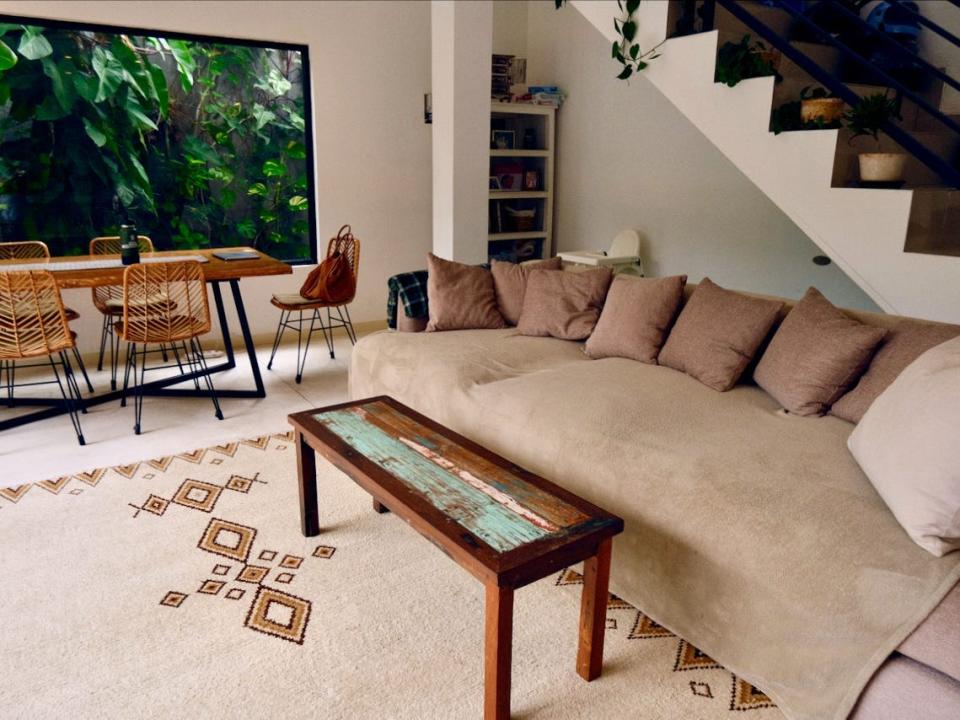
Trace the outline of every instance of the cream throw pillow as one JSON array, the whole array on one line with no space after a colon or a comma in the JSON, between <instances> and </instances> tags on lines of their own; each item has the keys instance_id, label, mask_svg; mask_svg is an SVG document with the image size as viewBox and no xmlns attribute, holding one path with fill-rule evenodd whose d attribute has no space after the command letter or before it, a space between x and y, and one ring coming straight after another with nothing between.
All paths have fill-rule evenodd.
<instances>
[{"instance_id":1,"label":"cream throw pillow","mask_svg":"<svg viewBox=\"0 0 960 720\"><path fill-rule=\"evenodd\" d=\"M938 557L960 548L960 338L955 338L927 351L905 369L873 403L848 439L848 446L854 457L902 526L915 542Z\"/></svg>"}]
</instances>

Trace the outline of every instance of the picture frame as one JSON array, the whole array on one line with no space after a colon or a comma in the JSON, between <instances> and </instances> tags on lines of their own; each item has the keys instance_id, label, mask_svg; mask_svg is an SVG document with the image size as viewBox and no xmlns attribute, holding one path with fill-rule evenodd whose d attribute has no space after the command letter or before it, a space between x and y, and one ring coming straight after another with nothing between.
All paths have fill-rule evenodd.
<instances>
[{"instance_id":1,"label":"picture frame","mask_svg":"<svg viewBox=\"0 0 960 720\"><path fill-rule=\"evenodd\" d=\"M515 149L515 132L511 130L493 130L491 134L491 143L493 148L498 149Z\"/></svg>"}]
</instances>

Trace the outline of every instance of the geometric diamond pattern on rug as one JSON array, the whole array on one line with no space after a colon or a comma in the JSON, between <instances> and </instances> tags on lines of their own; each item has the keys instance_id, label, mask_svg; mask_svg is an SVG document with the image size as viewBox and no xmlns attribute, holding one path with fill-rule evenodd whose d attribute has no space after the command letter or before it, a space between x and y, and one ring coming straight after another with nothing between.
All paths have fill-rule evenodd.
<instances>
[{"instance_id":1,"label":"geometric diamond pattern on rug","mask_svg":"<svg viewBox=\"0 0 960 720\"><path fill-rule=\"evenodd\" d=\"M256 529L213 517L198 543L197 547L205 551L245 563L249 555L257 533Z\"/></svg>"},{"instance_id":2,"label":"geometric diamond pattern on rug","mask_svg":"<svg viewBox=\"0 0 960 720\"><path fill-rule=\"evenodd\" d=\"M164 498L151 494L141 508L143 510L149 512L158 516L162 516L169 505L169 501Z\"/></svg>"},{"instance_id":3,"label":"geometric diamond pattern on rug","mask_svg":"<svg viewBox=\"0 0 960 720\"><path fill-rule=\"evenodd\" d=\"M737 711L742 711L776 707L772 700L765 694L756 688L751 684L733 675L730 710Z\"/></svg>"},{"instance_id":4,"label":"geometric diamond pattern on rug","mask_svg":"<svg viewBox=\"0 0 960 720\"><path fill-rule=\"evenodd\" d=\"M560 575L556 582L557 587L558 586L583 584L584 580L582 575L571 568L566 568Z\"/></svg>"},{"instance_id":5,"label":"geometric diamond pattern on rug","mask_svg":"<svg viewBox=\"0 0 960 720\"><path fill-rule=\"evenodd\" d=\"M237 474L232 475L226 483L224 488L234 491L244 493L248 493L254 482L263 482L258 480L259 473L255 473L253 478L248 478Z\"/></svg>"},{"instance_id":6,"label":"geometric diamond pattern on rug","mask_svg":"<svg viewBox=\"0 0 960 720\"><path fill-rule=\"evenodd\" d=\"M695 681L690 681L689 686L693 694L694 695L699 697L712 698L714 697L708 683Z\"/></svg>"},{"instance_id":7,"label":"geometric diamond pattern on rug","mask_svg":"<svg viewBox=\"0 0 960 720\"><path fill-rule=\"evenodd\" d=\"M233 443L223 444L210 447L209 449L216 452L229 457L232 457L236 454L239 444L235 442Z\"/></svg>"},{"instance_id":8,"label":"geometric diamond pattern on rug","mask_svg":"<svg viewBox=\"0 0 960 720\"><path fill-rule=\"evenodd\" d=\"M166 471L174 460L174 456L168 456L147 461L147 464L151 467L162 472Z\"/></svg>"},{"instance_id":9,"label":"geometric diamond pattern on rug","mask_svg":"<svg viewBox=\"0 0 960 720\"><path fill-rule=\"evenodd\" d=\"M299 568L303 561L302 557L290 555L285 555L279 564L281 567L289 569L299 569Z\"/></svg>"},{"instance_id":10,"label":"geometric diamond pattern on rug","mask_svg":"<svg viewBox=\"0 0 960 720\"><path fill-rule=\"evenodd\" d=\"M139 463L133 463L133 464L117 466L112 468L115 472L128 479L132 479L139 469L140 465ZM94 485L97 483L88 480L84 480L83 475L78 475L76 479L80 479L89 484Z\"/></svg>"},{"instance_id":11,"label":"geometric diamond pattern on rug","mask_svg":"<svg viewBox=\"0 0 960 720\"><path fill-rule=\"evenodd\" d=\"M75 479L79 480L91 486L96 486L106 473L106 469L102 468L97 470L75 474Z\"/></svg>"},{"instance_id":12,"label":"geometric diamond pattern on rug","mask_svg":"<svg viewBox=\"0 0 960 720\"><path fill-rule=\"evenodd\" d=\"M254 584L258 584L266 577L270 570L270 568L252 565L245 565L236 577L237 581Z\"/></svg>"},{"instance_id":13,"label":"geometric diamond pattern on rug","mask_svg":"<svg viewBox=\"0 0 960 720\"><path fill-rule=\"evenodd\" d=\"M647 639L675 637L673 633L657 623L643 613L638 611L637 617L632 629L628 635L628 639Z\"/></svg>"},{"instance_id":14,"label":"geometric diamond pattern on rug","mask_svg":"<svg viewBox=\"0 0 960 720\"><path fill-rule=\"evenodd\" d=\"M287 584L291 583L295 577L295 574L287 572L283 572L277 574L274 579L277 583Z\"/></svg>"},{"instance_id":15,"label":"geometric diamond pattern on rug","mask_svg":"<svg viewBox=\"0 0 960 720\"><path fill-rule=\"evenodd\" d=\"M202 594L217 595L226 583L222 581L208 580L203 582L197 592Z\"/></svg>"},{"instance_id":16,"label":"geometric diamond pattern on rug","mask_svg":"<svg viewBox=\"0 0 960 720\"><path fill-rule=\"evenodd\" d=\"M245 626L265 634L299 644L303 642L311 611L312 603L308 600L303 599L276 589L260 586L246 617Z\"/></svg>"},{"instance_id":17,"label":"geometric diamond pattern on rug","mask_svg":"<svg viewBox=\"0 0 960 720\"><path fill-rule=\"evenodd\" d=\"M220 564L216 564L213 568L211 572L215 575L221 576L225 576L230 570L232 566Z\"/></svg>"},{"instance_id":18,"label":"geometric diamond pattern on rug","mask_svg":"<svg viewBox=\"0 0 960 720\"><path fill-rule=\"evenodd\" d=\"M187 596L187 594L174 591L169 591L160 602L159 604L165 606L177 608L183 603Z\"/></svg>"},{"instance_id":19,"label":"geometric diamond pattern on rug","mask_svg":"<svg viewBox=\"0 0 960 720\"><path fill-rule=\"evenodd\" d=\"M257 438L241 441L241 444L245 446L260 450L265 450L267 447L270 440L270 436L262 436Z\"/></svg>"},{"instance_id":20,"label":"geometric diamond pattern on rug","mask_svg":"<svg viewBox=\"0 0 960 720\"><path fill-rule=\"evenodd\" d=\"M335 554L336 548L330 546L320 545L313 551L312 556L324 559L329 559Z\"/></svg>"},{"instance_id":21,"label":"geometric diamond pattern on rug","mask_svg":"<svg viewBox=\"0 0 960 720\"><path fill-rule=\"evenodd\" d=\"M273 560L278 554L276 551L265 549L260 552L258 556L259 559L269 562Z\"/></svg>"},{"instance_id":22,"label":"geometric diamond pattern on rug","mask_svg":"<svg viewBox=\"0 0 960 720\"><path fill-rule=\"evenodd\" d=\"M214 508L222 490L220 486L192 479L186 479L181 485L173 497L172 502L183 506L192 508L209 513Z\"/></svg>"},{"instance_id":23,"label":"geometric diamond pattern on rug","mask_svg":"<svg viewBox=\"0 0 960 720\"><path fill-rule=\"evenodd\" d=\"M237 600L241 599L244 595L246 591L240 588L232 588L226 593L225 598L232 600Z\"/></svg>"},{"instance_id":24,"label":"geometric diamond pattern on rug","mask_svg":"<svg viewBox=\"0 0 960 720\"><path fill-rule=\"evenodd\" d=\"M189 452L180 453L175 457L198 465L203 459L206 453L206 449L200 449Z\"/></svg>"},{"instance_id":25,"label":"geometric diamond pattern on rug","mask_svg":"<svg viewBox=\"0 0 960 720\"><path fill-rule=\"evenodd\" d=\"M722 669L722 666L707 655L686 641L681 639L678 648L676 659L673 670L676 671L699 670L708 669Z\"/></svg>"}]
</instances>

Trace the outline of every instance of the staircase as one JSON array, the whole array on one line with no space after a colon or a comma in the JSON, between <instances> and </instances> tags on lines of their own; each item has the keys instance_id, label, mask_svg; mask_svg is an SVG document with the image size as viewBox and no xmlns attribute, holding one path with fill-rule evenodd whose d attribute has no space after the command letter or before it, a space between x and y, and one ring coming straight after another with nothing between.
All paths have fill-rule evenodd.
<instances>
[{"instance_id":1,"label":"staircase","mask_svg":"<svg viewBox=\"0 0 960 720\"><path fill-rule=\"evenodd\" d=\"M889 131L910 154L903 190L858 187L856 161L859 139L851 144L848 130L828 129L771 133L771 110L798 92L799 86L836 83L836 50L825 43L789 40L789 26L798 24L786 10L749 2L720 2L715 13L716 29L667 40L660 55L643 73L701 132L887 312L949 322L960 322L960 192L956 188L960 172L953 163L958 148L953 135L939 131L917 104L904 101L902 121ZM760 40L759 28L771 34L763 39L784 51L778 72L785 78L777 85L773 77L747 78L732 88L714 81L718 45L747 33ZM640 46L646 50L666 38L675 24L679 3L644 1L637 11ZM571 4L610 41L617 40L613 20L624 15L614 0L572 0ZM844 83L842 87L827 86L849 102L877 90L876 84ZM917 100L922 105L936 103L940 86L933 82ZM792 50L800 50L799 67ZM896 147L892 138L883 142Z\"/></svg>"}]
</instances>

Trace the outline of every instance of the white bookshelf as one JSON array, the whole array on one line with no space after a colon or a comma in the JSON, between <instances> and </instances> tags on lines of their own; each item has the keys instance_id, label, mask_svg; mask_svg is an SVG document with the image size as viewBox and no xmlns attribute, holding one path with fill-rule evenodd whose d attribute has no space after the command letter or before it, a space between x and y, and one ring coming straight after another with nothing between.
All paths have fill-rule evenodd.
<instances>
[{"instance_id":1,"label":"white bookshelf","mask_svg":"<svg viewBox=\"0 0 960 720\"><path fill-rule=\"evenodd\" d=\"M488 256L495 257L509 250L511 242L515 247L529 241L541 241L539 257L546 258L552 256L556 119L556 108L534 105L495 102L491 103L491 128L501 126L514 132L514 148L491 148L490 153L490 175L496 175L495 169L512 165L521 167L523 172L534 170L540 174L540 184L537 190L524 190L522 183L519 189L489 189L490 225L488 235ZM505 225L503 208L507 206L533 208L536 212L534 229L519 231ZM534 147L524 147L524 131L532 129L536 137ZM501 209L499 227L495 226L497 204Z\"/></svg>"}]
</instances>

